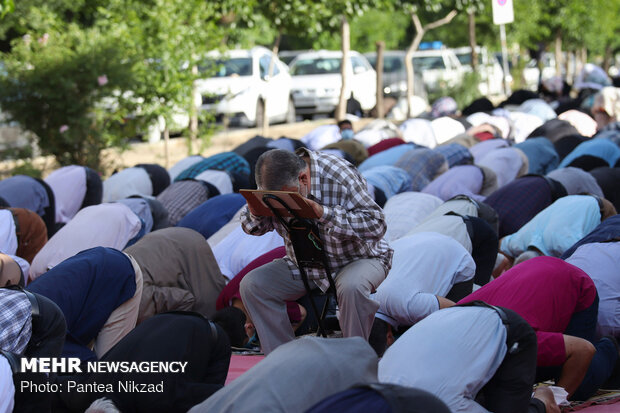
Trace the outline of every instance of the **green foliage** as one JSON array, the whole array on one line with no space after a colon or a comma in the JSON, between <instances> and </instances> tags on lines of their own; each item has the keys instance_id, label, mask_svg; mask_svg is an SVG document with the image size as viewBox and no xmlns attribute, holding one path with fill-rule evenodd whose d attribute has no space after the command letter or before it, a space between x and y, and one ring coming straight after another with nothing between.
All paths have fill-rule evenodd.
<instances>
[{"instance_id":1,"label":"green foliage","mask_svg":"<svg viewBox=\"0 0 620 413\"><path fill-rule=\"evenodd\" d=\"M136 103L122 97L122 92L132 88L134 79L131 73L131 66L124 58L123 50L119 45L119 32L102 32L96 29L83 30L71 23L64 32L43 33L37 40L31 34L13 42L12 52L3 56L6 74L0 78L0 106L14 120L38 137L38 144L44 154L53 154L61 165L76 163L97 167L99 153L103 148L123 143L119 140L119 130L122 126L122 119L136 108ZM114 107L104 105L104 99L117 94Z\"/></svg>"},{"instance_id":2,"label":"green foliage","mask_svg":"<svg viewBox=\"0 0 620 413\"><path fill-rule=\"evenodd\" d=\"M444 96L451 96L457 103L459 108L463 108L473 101L481 96L478 87L481 81L480 75L476 73L471 72L465 74L461 83L455 86L451 87L446 86L445 84L440 86L438 90L434 92L429 92L428 98L431 103Z\"/></svg>"},{"instance_id":3,"label":"green foliage","mask_svg":"<svg viewBox=\"0 0 620 413\"><path fill-rule=\"evenodd\" d=\"M31 161L27 160L26 161L22 161L19 165L12 169L11 175L24 175L29 176L35 178L42 178L42 170L33 165Z\"/></svg>"}]
</instances>

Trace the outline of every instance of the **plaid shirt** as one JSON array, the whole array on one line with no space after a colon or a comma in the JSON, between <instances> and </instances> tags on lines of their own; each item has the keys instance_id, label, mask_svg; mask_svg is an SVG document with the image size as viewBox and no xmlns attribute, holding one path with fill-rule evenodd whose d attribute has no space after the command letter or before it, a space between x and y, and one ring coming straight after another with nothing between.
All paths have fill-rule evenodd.
<instances>
[{"instance_id":1,"label":"plaid shirt","mask_svg":"<svg viewBox=\"0 0 620 413\"><path fill-rule=\"evenodd\" d=\"M387 227L382 209L376 204L368 192L366 181L350 163L333 155L311 151L302 148L295 153L310 156L311 189L308 197L323 206L323 215L317 222L329 266L334 276L344 267L355 260L371 258L379 259L384 267L387 274L391 266L393 251L383 237ZM242 229L250 235L261 235L274 229L284 238L287 254L285 258L295 279L300 279L300 273L296 261L292 244L284 227L274 217L254 217L246 207L241 215ZM308 268L305 273L324 291L329 287L323 269Z\"/></svg>"},{"instance_id":2,"label":"plaid shirt","mask_svg":"<svg viewBox=\"0 0 620 413\"><path fill-rule=\"evenodd\" d=\"M230 172L232 174L236 174L248 176L250 173L250 167L248 162L244 158L233 152L223 152L204 159L204 160L194 164L180 173L175 179L175 182L194 178L201 173L207 170L221 170Z\"/></svg>"},{"instance_id":3,"label":"plaid shirt","mask_svg":"<svg viewBox=\"0 0 620 413\"><path fill-rule=\"evenodd\" d=\"M186 215L195 208L204 202L209 198L209 191L207 187L203 182L189 179L179 182L175 182L164 190L156 199L163 205L168 212L168 218L170 226L174 226Z\"/></svg>"},{"instance_id":4,"label":"plaid shirt","mask_svg":"<svg viewBox=\"0 0 620 413\"><path fill-rule=\"evenodd\" d=\"M420 191L434 179L440 171L444 171L448 169L448 165L446 159L441 153L425 148L417 148L403 154L393 166L401 168L408 172L412 179L411 187L413 191Z\"/></svg>"},{"instance_id":5,"label":"plaid shirt","mask_svg":"<svg viewBox=\"0 0 620 413\"><path fill-rule=\"evenodd\" d=\"M32 325L31 304L29 300L22 291L0 288L0 348L5 351L13 352L21 355L26 348L32 333Z\"/></svg>"}]
</instances>

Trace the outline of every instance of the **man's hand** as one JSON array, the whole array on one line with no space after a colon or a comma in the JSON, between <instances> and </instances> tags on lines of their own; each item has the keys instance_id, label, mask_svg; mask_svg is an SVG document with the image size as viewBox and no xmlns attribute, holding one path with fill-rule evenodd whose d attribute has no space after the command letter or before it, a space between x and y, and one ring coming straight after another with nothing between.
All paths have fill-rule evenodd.
<instances>
[{"instance_id":1,"label":"man's hand","mask_svg":"<svg viewBox=\"0 0 620 413\"><path fill-rule=\"evenodd\" d=\"M314 201L307 198L305 198L306 202L311 206L318 218L321 218L323 215L323 206Z\"/></svg>"}]
</instances>

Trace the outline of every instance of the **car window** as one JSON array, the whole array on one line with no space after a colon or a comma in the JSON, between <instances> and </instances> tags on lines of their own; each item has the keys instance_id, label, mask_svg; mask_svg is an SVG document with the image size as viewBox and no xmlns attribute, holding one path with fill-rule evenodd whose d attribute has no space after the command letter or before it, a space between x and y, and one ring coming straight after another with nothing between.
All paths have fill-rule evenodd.
<instances>
[{"instance_id":1,"label":"car window","mask_svg":"<svg viewBox=\"0 0 620 413\"><path fill-rule=\"evenodd\" d=\"M404 61L402 57L396 56L390 56L384 57L384 61L383 72L386 73L393 73L398 72L404 70Z\"/></svg>"},{"instance_id":2,"label":"car window","mask_svg":"<svg viewBox=\"0 0 620 413\"><path fill-rule=\"evenodd\" d=\"M297 59L291 67L290 71L291 75L313 75L335 73L340 73L341 58L305 58L303 59Z\"/></svg>"},{"instance_id":3,"label":"car window","mask_svg":"<svg viewBox=\"0 0 620 413\"><path fill-rule=\"evenodd\" d=\"M351 59L354 72L358 73L362 73L368 71L368 68L362 59L354 55ZM357 68L361 68L361 70L359 69Z\"/></svg>"},{"instance_id":4,"label":"car window","mask_svg":"<svg viewBox=\"0 0 620 413\"><path fill-rule=\"evenodd\" d=\"M252 58L232 58L230 59L219 59L211 60L213 59L206 60L198 66L199 72L215 72L211 75L214 77L228 77L233 75L242 76L251 76L253 72L252 65Z\"/></svg>"},{"instance_id":5,"label":"car window","mask_svg":"<svg viewBox=\"0 0 620 413\"><path fill-rule=\"evenodd\" d=\"M418 57L413 58L414 69L424 71L424 70L439 69L446 69L445 64L442 56L422 56Z\"/></svg>"},{"instance_id":6,"label":"car window","mask_svg":"<svg viewBox=\"0 0 620 413\"><path fill-rule=\"evenodd\" d=\"M261 78L265 78L268 74L270 61L271 61L271 57L268 55L262 55L259 60L260 74ZM280 73L276 63L274 61L272 76L275 76Z\"/></svg>"}]
</instances>

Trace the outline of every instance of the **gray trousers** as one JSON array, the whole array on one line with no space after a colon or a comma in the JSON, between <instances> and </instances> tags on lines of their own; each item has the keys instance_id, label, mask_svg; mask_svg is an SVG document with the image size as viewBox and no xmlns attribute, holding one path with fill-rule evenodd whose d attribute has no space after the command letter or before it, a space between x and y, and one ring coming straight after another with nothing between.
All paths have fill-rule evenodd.
<instances>
[{"instance_id":1,"label":"gray trousers","mask_svg":"<svg viewBox=\"0 0 620 413\"><path fill-rule=\"evenodd\" d=\"M278 346L294 339L294 333L286 311L286 301L293 301L303 296L306 291L302 280L293 279L286 261L279 259L248 272L241 282L240 291L243 303L251 318L259 336L263 352L267 355ZM335 281L340 315L339 319L344 337L360 336L367 340L371 330L375 314L380 304L369 297L370 293L375 291L387 275L379 259L361 259L350 263L339 271L335 276Z\"/></svg>"}]
</instances>

